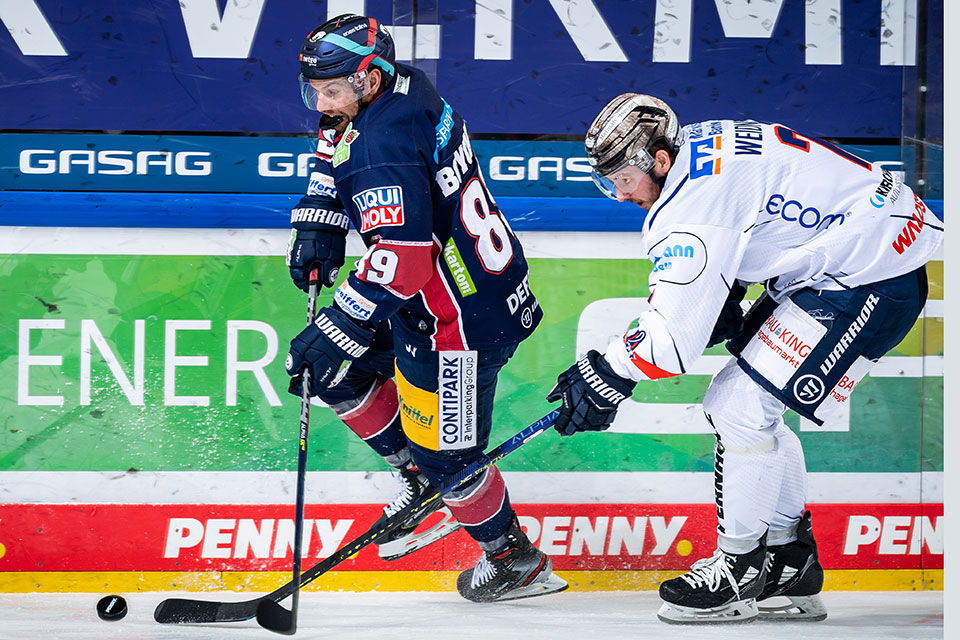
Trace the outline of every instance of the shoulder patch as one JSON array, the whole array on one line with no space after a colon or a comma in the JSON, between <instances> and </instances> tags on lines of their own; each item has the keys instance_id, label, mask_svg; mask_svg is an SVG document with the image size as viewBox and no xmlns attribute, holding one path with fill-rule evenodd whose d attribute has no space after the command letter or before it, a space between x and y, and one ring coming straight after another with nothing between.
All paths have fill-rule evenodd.
<instances>
[{"instance_id":1,"label":"shoulder patch","mask_svg":"<svg viewBox=\"0 0 960 640\"><path fill-rule=\"evenodd\" d=\"M347 128L340 140L337 144L333 154L332 161L333 166L338 166L350 159L350 145L360 136L360 130L353 129L352 122Z\"/></svg>"},{"instance_id":2,"label":"shoulder patch","mask_svg":"<svg viewBox=\"0 0 960 640\"><path fill-rule=\"evenodd\" d=\"M690 160L689 173L691 180L706 176L719 174L721 169L721 135L717 135L709 137L690 141Z\"/></svg>"},{"instance_id":3,"label":"shoulder patch","mask_svg":"<svg viewBox=\"0 0 960 640\"><path fill-rule=\"evenodd\" d=\"M397 75L394 88L392 93L408 94L409 87L410 81L410 77Z\"/></svg>"}]
</instances>

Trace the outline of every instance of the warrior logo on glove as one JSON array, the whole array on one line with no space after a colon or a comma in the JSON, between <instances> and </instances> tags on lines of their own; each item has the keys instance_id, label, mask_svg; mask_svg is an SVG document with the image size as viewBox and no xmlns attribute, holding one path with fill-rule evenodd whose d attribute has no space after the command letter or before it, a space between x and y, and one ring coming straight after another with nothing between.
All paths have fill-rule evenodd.
<instances>
[{"instance_id":1,"label":"warrior logo on glove","mask_svg":"<svg viewBox=\"0 0 960 640\"><path fill-rule=\"evenodd\" d=\"M636 382L622 378L615 373L602 355L595 350L590 350L568 369L559 375L557 383L546 398L548 402L562 400L559 416L554 424L555 429L562 435L568 436L580 431L592 430L596 431L608 429L616 415L617 408L621 402L631 395Z\"/></svg>"}]
</instances>

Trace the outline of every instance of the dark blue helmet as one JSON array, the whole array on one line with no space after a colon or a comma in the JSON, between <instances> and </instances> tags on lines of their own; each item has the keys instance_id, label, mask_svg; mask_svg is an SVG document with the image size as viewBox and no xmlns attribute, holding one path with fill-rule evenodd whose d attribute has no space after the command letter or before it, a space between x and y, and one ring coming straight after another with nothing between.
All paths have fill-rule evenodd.
<instances>
[{"instance_id":1,"label":"dark blue helmet","mask_svg":"<svg viewBox=\"0 0 960 640\"><path fill-rule=\"evenodd\" d=\"M359 71L365 71L372 67L379 68L385 75L383 84L387 86L395 75L395 48L392 38L381 23L374 18L349 14L343 14L326 22L312 31L304 41L299 55L301 74L307 79L324 79L350 76Z\"/></svg>"}]
</instances>

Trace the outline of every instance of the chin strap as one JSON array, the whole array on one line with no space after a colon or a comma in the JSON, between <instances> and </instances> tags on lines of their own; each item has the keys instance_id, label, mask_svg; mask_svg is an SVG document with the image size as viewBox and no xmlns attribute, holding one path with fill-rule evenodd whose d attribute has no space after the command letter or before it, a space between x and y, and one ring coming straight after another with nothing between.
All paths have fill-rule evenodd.
<instances>
[{"instance_id":1,"label":"chin strap","mask_svg":"<svg viewBox=\"0 0 960 640\"><path fill-rule=\"evenodd\" d=\"M322 112L318 125L320 130L330 129L334 128L344 120L343 116L330 116Z\"/></svg>"}]
</instances>

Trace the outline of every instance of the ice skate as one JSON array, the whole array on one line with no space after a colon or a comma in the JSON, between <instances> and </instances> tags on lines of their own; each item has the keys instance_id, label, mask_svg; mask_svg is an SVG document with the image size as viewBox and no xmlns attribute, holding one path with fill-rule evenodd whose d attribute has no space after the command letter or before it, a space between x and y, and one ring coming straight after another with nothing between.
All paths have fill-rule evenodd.
<instances>
[{"instance_id":1,"label":"ice skate","mask_svg":"<svg viewBox=\"0 0 960 640\"><path fill-rule=\"evenodd\" d=\"M813 537L810 512L806 511L798 526L798 539L787 544L768 547L766 557L766 581L762 594L757 598L760 620L819 621L827 618L827 612L819 595L823 584L823 570L818 560L817 546Z\"/></svg>"},{"instance_id":2,"label":"ice skate","mask_svg":"<svg viewBox=\"0 0 960 640\"><path fill-rule=\"evenodd\" d=\"M730 554L717 549L712 557L699 560L693 564L691 571L677 578L663 582L660 586L659 593L664 602L657 614L661 621L673 624L735 623L750 622L757 618L758 610L755 600L762 592L765 582L765 545L763 539L757 548L745 554Z\"/></svg>"},{"instance_id":3,"label":"ice skate","mask_svg":"<svg viewBox=\"0 0 960 640\"><path fill-rule=\"evenodd\" d=\"M406 521L398 528L386 536L385 540L379 544L379 554L382 560L394 560L405 556L443 538L460 528L460 524L443 504L442 500L434 500L430 506ZM429 480L414 466L409 466L395 474L402 486L400 491L394 500L383 508L383 514L377 522L382 522L407 506L415 502L430 491L431 487ZM444 514L444 518L431 527L418 532L416 528L438 509Z\"/></svg>"},{"instance_id":4,"label":"ice skate","mask_svg":"<svg viewBox=\"0 0 960 640\"><path fill-rule=\"evenodd\" d=\"M464 571L459 575L457 583L458 591L464 598L476 602L504 601L537 596L567 590L568 584L553 573L550 558L532 544L523 532L515 516L506 534L509 547L498 552L485 552L474 567Z\"/></svg>"}]
</instances>

